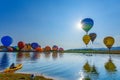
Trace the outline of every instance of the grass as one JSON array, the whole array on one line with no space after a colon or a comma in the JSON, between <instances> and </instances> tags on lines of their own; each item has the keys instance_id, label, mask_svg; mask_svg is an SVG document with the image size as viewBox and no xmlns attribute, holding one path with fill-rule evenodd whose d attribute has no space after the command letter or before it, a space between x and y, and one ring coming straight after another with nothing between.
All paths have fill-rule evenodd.
<instances>
[{"instance_id":1,"label":"grass","mask_svg":"<svg viewBox=\"0 0 120 80\"><path fill-rule=\"evenodd\" d=\"M109 51L107 50L67 50L63 52L68 53L88 53L101 54L109 54ZM110 54L120 54L120 50L112 50L111 49Z\"/></svg>"},{"instance_id":2,"label":"grass","mask_svg":"<svg viewBox=\"0 0 120 80\"><path fill-rule=\"evenodd\" d=\"M34 77L34 79L31 79L31 74L27 74L19 73L0 73L0 80L52 80L54 79L46 78L43 76L39 76L39 75Z\"/></svg>"}]
</instances>

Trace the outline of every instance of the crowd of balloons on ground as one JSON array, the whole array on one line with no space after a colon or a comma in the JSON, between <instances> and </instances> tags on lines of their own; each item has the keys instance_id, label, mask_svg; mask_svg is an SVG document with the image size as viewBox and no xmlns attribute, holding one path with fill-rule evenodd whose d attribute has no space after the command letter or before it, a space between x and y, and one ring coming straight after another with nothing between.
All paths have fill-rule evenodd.
<instances>
[{"instance_id":1,"label":"crowd of balloons on ground","mask_svg":"<svg viewBox=\"0 0 120 80\"><path fill-rule=\"evenodd\" d=\"M10 45L12 44L13 40L10 36L3 36L1 39L1 41L3 45L3 47L1 51L35 51L39 52L48 51L56 51L63 52L64 50L61 46L60 49L57 45L53 45L52 49L50 46L45 46L47 47L43 48L36 42L30 43L26 43L22 41L19 41L17 45L17 46L12 47L14 46L11 47Z\"/></svg>"}]
</instances>

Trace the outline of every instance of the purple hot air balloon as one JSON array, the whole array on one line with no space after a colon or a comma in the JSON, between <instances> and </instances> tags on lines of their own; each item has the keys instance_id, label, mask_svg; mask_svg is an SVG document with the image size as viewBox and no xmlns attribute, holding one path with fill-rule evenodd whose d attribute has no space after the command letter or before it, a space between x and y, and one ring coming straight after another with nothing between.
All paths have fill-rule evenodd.
<instances>
[{"instance_id":1,"label":"purple hot air balloon","mask_svg":"<svg viewBox=\"0 0 120 80\"><path fill-rule=\"evenodd\" d=\"M93 43L97 36L96 33L90 33L89 35L92 42Z\"/></svg>"}]
</instances>

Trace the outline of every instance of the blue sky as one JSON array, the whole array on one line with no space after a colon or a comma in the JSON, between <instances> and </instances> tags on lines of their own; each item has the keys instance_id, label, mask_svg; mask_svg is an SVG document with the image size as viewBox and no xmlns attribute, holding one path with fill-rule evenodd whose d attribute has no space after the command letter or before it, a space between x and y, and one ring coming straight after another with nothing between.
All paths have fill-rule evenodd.
<instances>
[{"instance_id":1,"label":"blue sky","mask_svg":"<svg viewBox=\"0 0 120 80\"><path fill-rule=\"evenodd\" d=\"M115 42L114 46L120 46L120 26L119 28L120 22L120 0L0 0L0 38L3 36L8 35L12 37L13 39L13 44L11 45L16 45L18 41L23 41L27 43L38 42L43 48L47 45L54 46L52 45L57 45L66 49L75 48L81 48L85 47L85 45L82 40L82 36L86 33L82 30L77 28L77 24L80 23L80 20L88 17L93 19L94 20L94 24L93 28L89 31L89 33L94 32L98 35L94 43L94 45L89 44L88 47L105 47L103 43L103 38L107 36L112 36L114 37L116 42Z\"/></svg>"}]
</instances>

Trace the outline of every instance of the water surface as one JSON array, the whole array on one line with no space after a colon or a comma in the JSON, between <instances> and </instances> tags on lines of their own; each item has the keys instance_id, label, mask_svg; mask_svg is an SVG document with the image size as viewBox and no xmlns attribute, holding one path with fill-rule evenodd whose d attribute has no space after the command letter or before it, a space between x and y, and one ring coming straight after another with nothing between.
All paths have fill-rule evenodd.
<instances>
[{"instance_id":1,"label":"water surface","mask_svg":"<svg viewBox=\"0 0 120 80\"><path fill-rule=\"evenodd\" d=\"M109 72L104 68L104 64L108 61L109 57L109 55L105 54L93 54L93 56L89 56L81 53L82 54L78 53L37 53L33 52L27 53L29 52L21 53L16 53L10 52L4 53L6 52L0 52L0 71L4 70L6 67L10 66L10 64L14 62L14 63L19 64L17 63L21 63L23 64L23 68L22 69L17 71L18 72L36 73L41 74L48 76L57 78L59 80L81 80L86 76L91 76L89 77L93 80L120 80L120 75L119 77L120 71L120 55L116 54L112 54L111 56L113 61L117 68L117 71L115 72ZM87 61L88 61L90 65L95 65L97 70L99 74L98 75L94 74L89 74L84 72L83 67L86 62Z\"/></svg>"}]
</instances>

